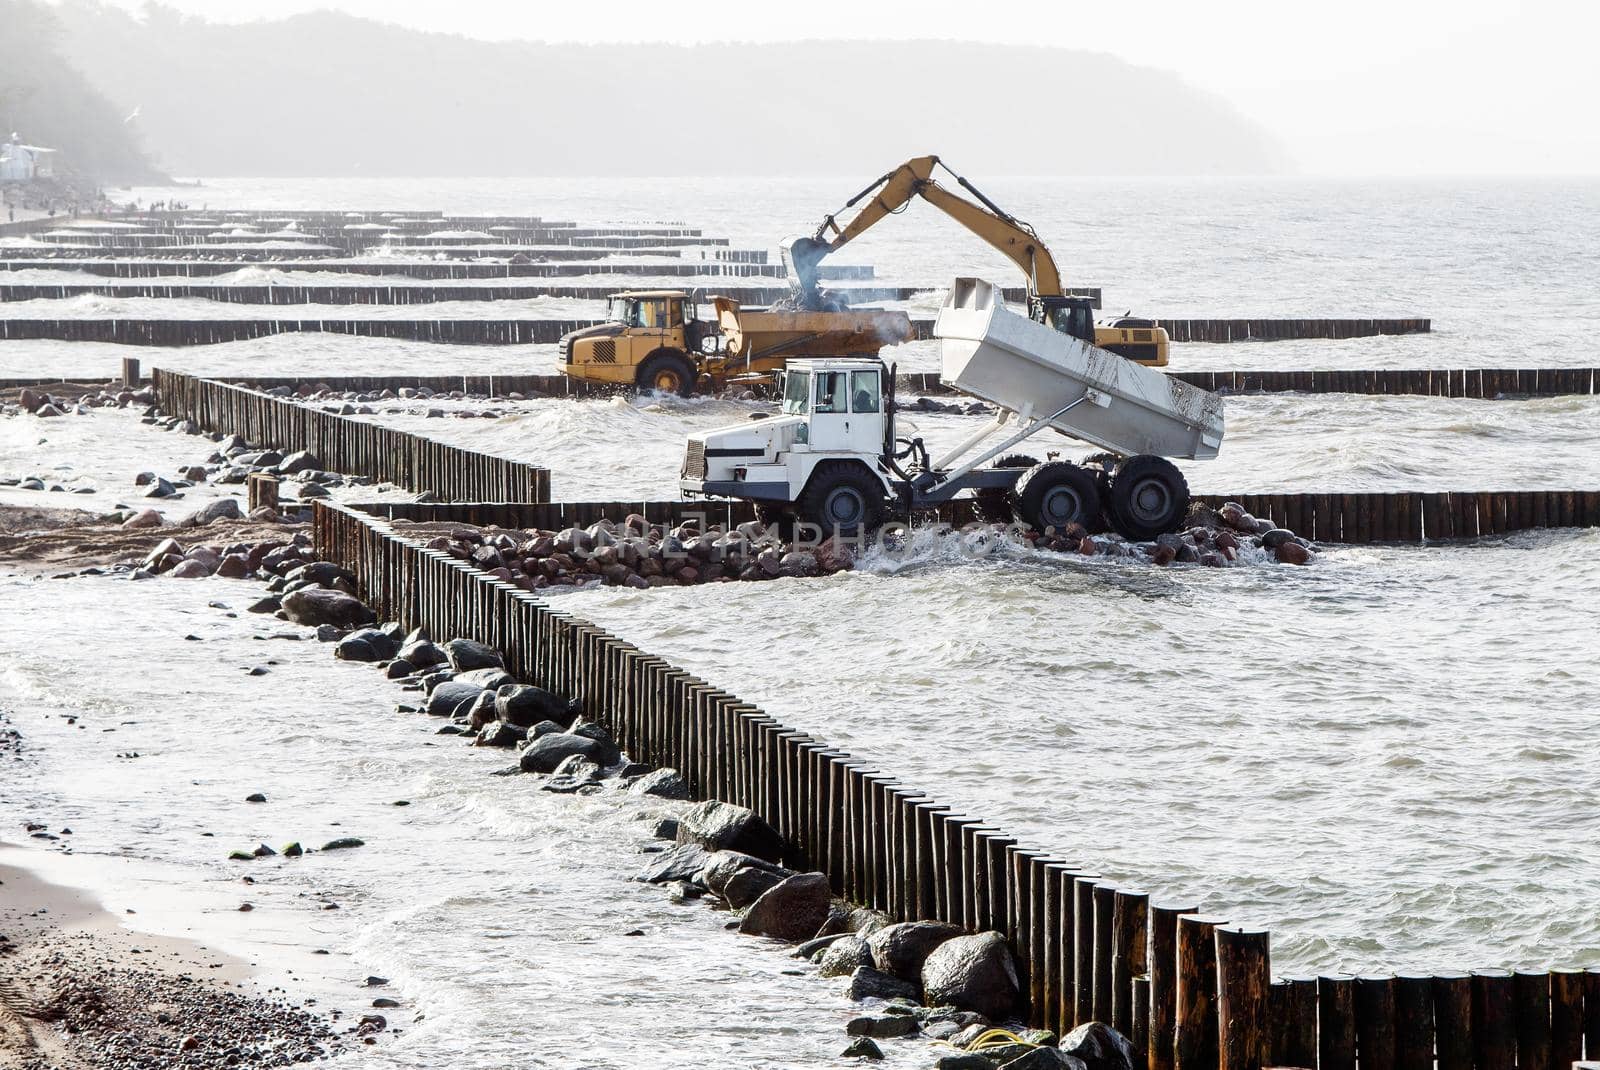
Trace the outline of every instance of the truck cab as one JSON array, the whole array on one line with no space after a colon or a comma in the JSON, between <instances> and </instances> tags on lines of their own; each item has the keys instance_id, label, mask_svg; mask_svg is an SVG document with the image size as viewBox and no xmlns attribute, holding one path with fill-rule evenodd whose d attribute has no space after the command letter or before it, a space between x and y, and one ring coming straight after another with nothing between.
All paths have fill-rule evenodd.
<instances>
[{"instance_id":1,"label":"truck cab","mask_svg":"<svg viewBox=\"0 0 1600 1070\"><path fill-rule=\"evenodd\" d=\"M699 373L698 358L706 344L717 337L716 325L697 319L695 301L683 291L624 291L609 296L606 321L567 333L560 342L560 368L566 375L591 381L679 394L692 393Z\"/></svg>"},{"instance_id":2,"label":"truck cab","mask_svg":"<svg viewBox=\"0 0 1600 1070\"><path fill-rule=\"evenodd\" d=\"M882 360L826 358L789 360L779 380L780 410L777 415L689 436L679 487L686 496L736 497L774 505L801 504L801 514L834 519L848 528L882 516L884 501L894 493L887 461L894 440L890 374ZM819 490L826 483L831 492Z\"/></svg>"}]
</instances>

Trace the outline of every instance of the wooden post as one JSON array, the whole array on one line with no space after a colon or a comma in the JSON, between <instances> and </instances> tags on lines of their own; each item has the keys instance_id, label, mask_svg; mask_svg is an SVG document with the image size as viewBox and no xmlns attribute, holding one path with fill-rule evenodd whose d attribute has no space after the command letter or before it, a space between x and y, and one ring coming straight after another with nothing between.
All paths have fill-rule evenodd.
<instances>
[{"instance_id":1,"label":"wooden post","mask_svg":"<svg viewBox=\"0 0 1600 1070\"><path fill-rule=\"evenodd\" d=\"M1093 958L1092 1019L1109 1025L1112 1013L1112 974L1114 919L1116 888L1107 882L1095 885L1093 896L1093 929L1094 941Z\"/></svg>"},{"instance_id":2,"label":"wooden post","mask_svg":"<svg viewBox=\"0 0 1600 1070\"><path fill-rule=\"evenodd\" d=\"M1174 1061L1175 1070L1218 1070L1217 977L1216 946L1213 933L1216 927L1226 923L1220 918L1197 915L1182 915L1177 920L1177 974Z\"/></svg>"},{"instance_id":3,"label":"wooden post","mask_svg":"<svg viewBox=\"0 0 1600 1070\"><path fill-rule=\"evenodd\" d=\"M1551 1070L1550 974L1517 971L1513 974L1514 1012L1518 1070Z\"/></svg>"},{"instance_id":4,"label":"wooden post","mask_svg":"<svg viewBox=\"0 0 1600 1070\"><path fill-rule=\"evenodd\" d=\"M1475 1070L1513 1070L1516 1064L1516 1035L1513 1023L1512 977L1503 971L1482 971L1472 973L1473 995L1472 1020Z\"/></svg>"},{"instance_id":5,"label":"wooden post","mask_svg":"<svg viewBox=\"0 0 1600 1070\"><path fill-rule=\"evenodd\" d=\"M1583 992L1584 972L1577 970L1553 970L1550 975L1551 983L1551 1024L1552 1064L1559 1070L1568 1070L1571 1064L1583 1059Z\"/></svg>"},{"instance_id":6,"label":"wooden post","mask_svg":"<svg viewBox=\"0 0 1600 1070\"><path fill-rule=\"evenodd\" d=\"M1600 1060L1600 969L1592 968L1585 971L1583 982L1584 1001L1583 1026L1585 1058L1592 1061Z\"/></svg>"},{"instance_id":7,"label":"wooden post","mask_svg":"<svg viewBox=\"0 0 1600 1070\"><path fill-rule=\"evenodd\" d=\"M1434 1022L1432 977L1424 976L1400 976L1395 979L1396 1070L1434 1070Z\"/></svg>"},{"instance_id":8,"label":"wooden post","mask_svg":"<svg viewBox=\"0 0 1600 1070\"><path fill-rule=\"evenodd\" d=\"M136 358L125 358L121 359L121 383L130 388L136 387L141 381L140 359Z\"/></svg>"},{"instance_id":9,"label":"wooden post","mask_svg":"<svg viewBox=\"0 0 1600 1070\"><path fill-rule=\"evenodd\" d=\"M1111 978L1112 982L1111 1025L1125 1036L1131 1036L1134 1030L1133 979L1147 974L1147 926L1149 897L1146 893L1118 890L1114 897Z\"/></svg>"},{"instance_id":10,"label":"wooden post","mask_svg":"<svg viewBox=\"0 0 1600 1070\"><path fill-rule=\"evenodd\" d=\"M1178 918L1182 915L1195 913L1196 907L1160 903L1149 906L1147 962L1150 976L1149 1070L1173 1070L1178 968L1177 939Z\"/></svg>"},{"instance_id":11,"label":"wooden post","mask_svg":"<svg viewBox=\"0 0 1600 1070\"><path fill-rule=\"evenodd\" d=\"M1450 974L1434 977L1433 984L1436 1060L1438 1070L1472 1070L1473 1062L1472 1001L1472 985L1470 976L1463 974Z\"/></svg>"},{"instance_id":12,"label":"wooden post","mask_svg":"<svg viewBox=\"0 0 1600 1070\"><path fill-rule=\"evenodd\" d=\"M1148 976L1133 977L1131 985L1132 1021L1129 1039L1133 1049L1133 1070L1149 1070L1149 1065L1150 981Z\"/></svg>"},{"instance_id":13,"label":"wooden post","mask_svg":"<svg viewBox=\"0 0 1600 1070\"><path fill-rule=\"evenodd\" d=\"M1331 975L1318 978L1317 986L1318 1044L1318 1070L1356 1070L1356 1036L1354 1006L1354 979L1345 975Z\"/></svg>"},{"instance_id":14,"label":"wooden post","mask_svg":"<svg viewBox=\"0 0 1600 1070\"><path fill-rule=\"evenodd\" d=\"M1219 1032L1220 1070L1260 1070L1269 1063L1269 1027L1268 1023L1270 971L1269 936L1268 931L1218 926L1215 930L1217 969L1217 1016Z\"/></svg>"},{"instance_id":15,"label":"wooden post","mask_svg":"<svg viewBox=\"0 0 1600 1070\"><path fill-rule=\"evenodd\" d=\"M1102 878L1097 874L1083 874L1074 878L1073 884L1074 976L1074 1026L1092 1021L1094 944L1093 895L1095 885Z\"/></svg>"},{"instance_id":16,"label":"wooden post","mask_svg":"<svg viewBox=\"0 0 1600 1070\"><path fill-rule=\"evenodd\" d=\"M279 503L279 482L276 476L264 473L252 473L247 476L248 513L264 506L269 506L276 509Z\"/></svg>"},{"instance_id":17,"label":"wooden post","mask_svg":"<svg viewBox=\"0 0 1600 1070\"><path fill-rule=\"evenodd\" d=\"M1317 1064L1317 981L1313 978L1285 978L1272 984L1269 992L1270 1064L1279 1067L1315 1068Z\"/></svg>"},{"instance_id":18,"label":"wooden post","mask_svg":"<svg viewBox=\"0 0 1600 1070\"><path fill-rule=\"evenodd\" d=\"M1356 977L1355 982L1355 1014L1358 1054L1361 1070L1395 1070L1396 1045L1395 1040L1395 1004L1394 981L1393 977Z\"/></svg>"}]
</instances>

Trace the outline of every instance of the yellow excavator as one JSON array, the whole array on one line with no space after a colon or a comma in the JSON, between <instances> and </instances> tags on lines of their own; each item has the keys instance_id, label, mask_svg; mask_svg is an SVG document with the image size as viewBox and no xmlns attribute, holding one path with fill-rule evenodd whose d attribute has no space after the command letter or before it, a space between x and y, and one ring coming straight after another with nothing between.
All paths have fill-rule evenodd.
<instances>
[{"instance_id":1,"label":"yellow excavator","mask_svg":"<svg viewBox=\"0 0 1600 1070\"><path fill-rule=\"evenodd\" d=\"M1034 320L1146 366L1166 366L1169 353L1169 334L1153 320L1123 317L1108 325L1095 324L1093 303L1087 298L1069 296L1063 292L1060 272L1050 252L1030 225L1005 212L972 184L933 155L912 159L886 174L845 203L843 211L871 198L859 212L841 227L834 214L827 215L811 237L790 238L781 244L781 254L800 309L824 309L830 302L817 286L817 268L822 259L856 238L886 216L899 213L915 195L922 197L1015 262L1027 276L1029 313ZM932 177L936 168L942 168L980 203L974 203L942 186Z\"/></svg>"}]
</instances>

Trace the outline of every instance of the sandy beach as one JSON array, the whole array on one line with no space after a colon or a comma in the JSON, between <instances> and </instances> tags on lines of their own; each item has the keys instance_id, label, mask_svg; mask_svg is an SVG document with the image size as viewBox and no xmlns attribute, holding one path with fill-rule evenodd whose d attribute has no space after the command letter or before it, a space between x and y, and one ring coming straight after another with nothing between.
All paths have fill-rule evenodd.
<instances>
[{"instance_id":1,"label":"sandy beach","mask_svg":"<svg viewBox=\"0 0 1600 1070\"><path fill-rule=\"evenodd\" d=\"M190 940L152 935L122 925L123 918L85 892L45 881L23 863L38 852L0 844L0 1070L28 1070L163 1066L210 1067L280 1055L288 1061L334 1053L340 1045L326 1019L290 1005L284 998L253 994L249 964Z\"/></svg>"}]
</instances>

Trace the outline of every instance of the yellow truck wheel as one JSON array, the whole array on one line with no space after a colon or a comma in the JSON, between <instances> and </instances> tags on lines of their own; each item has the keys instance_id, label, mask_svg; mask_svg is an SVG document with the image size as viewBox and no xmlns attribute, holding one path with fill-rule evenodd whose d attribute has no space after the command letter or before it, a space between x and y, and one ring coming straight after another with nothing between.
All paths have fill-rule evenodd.
<instances>
[{"instance_id":1,"label":"yellow truck wheel","mask_svg":"<svg viewBox=\"0 0 1600 1070\"><path fill-rule=\"evenodd\" d=\"M640 364L636 377L636 384L641 391L677 394L684 397L692 396L695 390L696 376L693 364L682 354L672 349L654 352Z\"/></svg>"}]
</instances>

